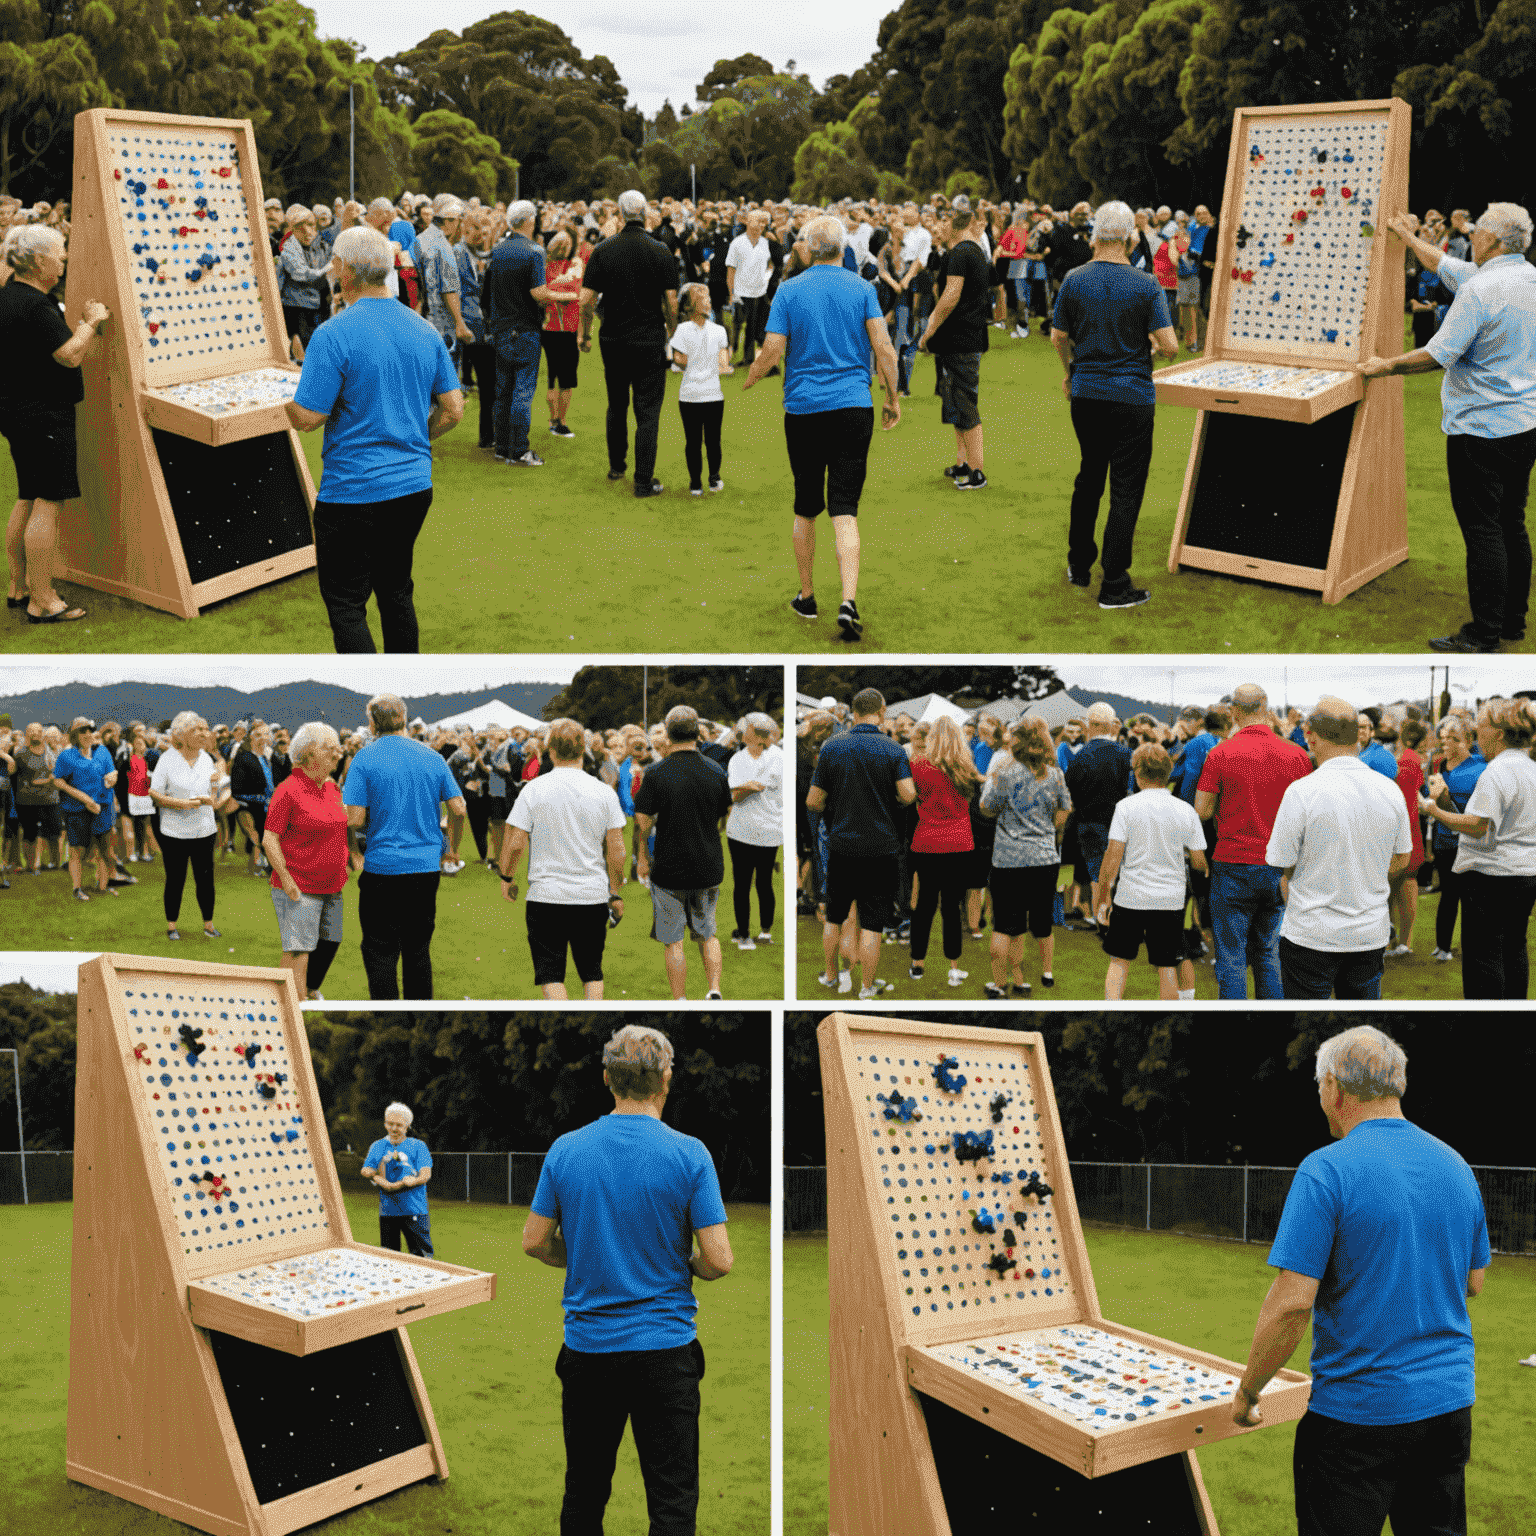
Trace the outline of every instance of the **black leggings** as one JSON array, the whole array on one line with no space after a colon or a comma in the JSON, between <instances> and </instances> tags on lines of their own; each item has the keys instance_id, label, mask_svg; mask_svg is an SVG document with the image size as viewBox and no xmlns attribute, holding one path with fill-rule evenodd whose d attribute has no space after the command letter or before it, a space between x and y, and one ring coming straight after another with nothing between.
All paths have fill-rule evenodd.
<instances>
[{"instance_id":1,"label":"black leggings","mask_svg":"<svg viewBox=\"0 0 1536 1536\"><path fill-rule=\"evenodd\" d=\"M1440 892L1435 924L1436 948L1450 953L1461 899L1461 880L1453 871L1457 849L1435 848L1434 861L1440 879Z\"/></svg>"},{"instance_id":2,"label":"black leggings","mask_svg":"<svg viewBox=\"0 0 1536 1536\"><path fill-rule=\"evenodd\" d=\"M945 853L922 853L914 850L909 856L909 870L918 877L919 889L910 932L910 952L912 963L925 960L935 911L941 911L943 949L946 958L954 965L962 955L962 918L973 859L972 851Z\"/></svg>"},{"instance_id":3,"label":"black leggings","mask_svg":"<svg viewBox=\"0 0 1536 1536\"><path fill-rule=\"evenodd\" d=\"M700 488L702 484L703 455L700 443L707 449L710 479L719 479L722 459L721 438L724 404L723 399L718 401L678 402L685 436L685 458L692 488Z\"/></svg>"},{"instance_id":4,"label":"black leggings","mask_svg":"<svg viewBox=\"0 0 1536 1536\"><path fill-rule=\"evenodd\" d=\"M479 392L479 447L491 447L494 441L493 424L496 394L496 359L494 347L487 343L464 343L463 348L463 377L466 385L477 381Z\"/></svg>"},{"instance_id":5,"label":"black leggings","mask_svg":"<svg viewBox=\"0 0 1536 1536\"><path fill-rule=\"evenodd\" d=\"M483 862L487 856L487 834L490 812L489 797L483 794L466 796L466 818L478 852L479 859Z\"/></svg>"},{"instance_id":6,"label":"black leggings","mask_svg":"<svg viewBox=\"0 0 1536 1536\"><path fill-rule=\"evenodd\" d=\"M212 922L215 905L214 876L214 852L216 833L188 840L165 834L162 829L159 838L165 872L164 913L168 924L175 926L178 920L189 862L192 869L198 904L204 923Z\"/></svg>"},{"instance_id":7,"label":"black leggings","mask_svg":"<svg viewBox=\"0 0 1536 1536\"><path fill-rule=\"evenodd\" d=\"M772 882L779 846L760 846L746 843L727 837L732 866L734 914L738 932L750 936L750 904L752 880L755 874L759 906L761 932L771 931L776 909L776 900Z\"/></svg>"}]
</instances>

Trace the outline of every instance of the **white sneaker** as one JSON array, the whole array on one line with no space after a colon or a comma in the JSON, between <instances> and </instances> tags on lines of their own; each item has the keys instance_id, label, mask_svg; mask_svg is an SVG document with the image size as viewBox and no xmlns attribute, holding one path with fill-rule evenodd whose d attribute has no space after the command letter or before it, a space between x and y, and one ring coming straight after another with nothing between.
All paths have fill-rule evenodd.
<instances>
[{"instance_id":1,"label":"white sneaker","mask_svg":"<svg viewBox=\"0 0 1536 1536\"><path fill-rule=\"evenodd\" d=\"M823 973L818 973L817 980L818 984L829 989L835 989L838 983L828 979L824 971Z\"/></svg>"},{"instance_id":2,"label":"white sneaker","mask_svg":"<svg viewBox=\"0 0 1536 1536\"><path fill-rule=\"evenodd\" d=\"M1432 953L1432 959L1441 962L1447 962L1453 959L1453 951L1442 949L1437 947Z\"/></svg>"},{"instance_id":3,"label":"white sneaker","mask_svg":"<svg viewBox=\"0 0 1536 1536\"><path fill-rule=\"evenodd\" d=\"M1384 951L1387 958L1399 958L1411 955L1413 952L1411 947L1405 944L1400 943Z\"/></svg>"},{"instance_id":4,"label":"white sneaker","mask_svg":"<svg viewBox=\"0 0 1536 1536\"><path fill-rule=\"evenodd\" d=\"M771 933L766 931L761 931L756 937L757 944L772 944L773 941Z\"/></svg>"},{"instance_id":5,"label":"white sneaker","mask_svg":"<svg viewBox=\"0 0 1536 1536\"><path fill-rule=\"evenodd\" d=\"M736 947L742 951L749 951L757 949L756 943L749 937L736 940Z\"/></svg>"},{"instance_id":6,"label":"white sneaker","mask_svg":"<svg viewBox=\"0 0 1536 1536\"><path fill-rule=\"evenodd\" d=\"M839 993L846 994L851 992L853 986L851 969L839 972L838 989Z\"/></svg>"},{"instance_id":7,"label":"white sneaker","mask_svg":"<svg viewBox=\"0 0 1536 1536\"><path fill-rule=\"evenodd\" d=\"M948 971L948 984L952 987L959 987L968 977L968 971L952 967Z\"/></svg>"},{"instance_id":8,"label":"white sneaker","mask_svg":"<svg viewBox=\"0 0 1536 1536\"><path fill-rule=\"evenodd\" d=\"M861 987L858 995L860 1000L870 1000L879 997L879 987Z\"/></svg>"}]
</instances>

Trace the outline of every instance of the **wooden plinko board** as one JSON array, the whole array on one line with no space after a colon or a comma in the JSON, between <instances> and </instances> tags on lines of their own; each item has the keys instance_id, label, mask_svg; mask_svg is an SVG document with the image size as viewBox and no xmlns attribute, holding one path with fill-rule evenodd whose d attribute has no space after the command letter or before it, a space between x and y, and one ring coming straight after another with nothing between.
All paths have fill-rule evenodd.
<instances>
[{"instance_id":1,"label":"wooden plinko board","mask_svg":"<svg viewBox=\"0 0 1536 1536\"><path fill-rule=\"evenodd\" d=\"M189 617L202 606L313 566L314 485L300 444L268 383L268 403L236 409L219 397L229 381L292 373L275 272L267 239L252 123L97 109L76 116L72 234L65 309L72 325L90 300L105 303L113 314L83 366L85 399L77 411L78 461L86 514L61 520L61 577ZM221 526L217 512L228 500L219 474L201 465L195 477L161 459L151 427L217 448L265 432L284 445L262 465L269 484L256 504L239 508L260 526ZM205 389L178 400L176 394L197 383ZM248 386L233 393L262 398Z\"/></svg>"},{"instance_id":2,"label":"wooden plinko board","mask_svg":"<svg viewBox=\"0 0 1536 1536\"><path fill-rule=\"evenodd\" d=\"M826 1110L831 1331L831 1530L835 1536L871 1536L897 1529L919 1536L950 1536L955 1515L948 1476L929 1439L926 1416L935 1402L1058 1462L1086 1481L1173 1457L1187 1457L1186 1489L1201 1531L1216 1531L1192 1455L1195 1448L1243 1432L1232 1422L1232 1397L1242 1366L1103 1319L1089 1264L1040 1035L833 1014L818 1029ZM1264 1392L1265 1423L1293 1421L1304 1411L1310 1383L1287 1369Z\"/></svg>"},{"instance_id":3,"label":"wooden plinko board","mask_svg":"<svg viewBox=\"0 0 1536 1536\"><path fill-rule=\"evenodd\" d=\"M403 1322L494 1297L494 1275L432 1260L406 1258L353 1241L323 1123L300 1009L287 972L105 955L80 967L67 1475L210 1532L276 1536L448 1468ZM252 1433L253 1396L303 1398L303 1434L295 1427L292 1465L271 1458L266 1438ZM336 1430L342 1420L378 1426L381 1443L372 1450Z\"/></svg>"},{"instance_id":4,"label":"wooden plinko board","mask_svg":"<svg viewBox=\"0 0 1536 1536\"><path fill-rule=\"evenodd\" d=\"M1395 99L1236 111L1218 234L1205 357L1153 375L1160 402L1197 408L1194 436L1169 557L1170 572L1183 565L1315 590L1331 605L1408 557L1401 379L1363 380L1354 367L1368 357L1401 351L1404 246L1385 224L1406 208L1411 112L1406 103ZM1308 461L1323 451L1308 440L1333 413L1350 411L1348 457L1303 493L1289 476L1290 455L1277 455L1261 433L1235 449L1245 469L1240 485L1202 491L1213 413L1302 425L1291 452ZM1310 522L1303 543L1322 543L1323 553L1302 559L1252 546L1286 545L1285 522L1300 515Z\"/></svg>"}]
</instances>

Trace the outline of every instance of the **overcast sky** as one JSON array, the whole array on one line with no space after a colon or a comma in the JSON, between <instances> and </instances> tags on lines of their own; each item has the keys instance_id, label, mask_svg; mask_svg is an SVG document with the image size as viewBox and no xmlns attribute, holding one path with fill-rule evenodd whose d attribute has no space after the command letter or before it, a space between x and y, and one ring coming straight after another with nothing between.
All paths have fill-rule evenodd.
<instances>
[{"instance_id":1,"label":"overcast sky","mask_svg":"<svg viewBox=\"0 0 1536 1536\"><path fill-rule=\"evenodd\" d=\"M55 952L51 951L21 952L0 951L0 985L24 981L36 988L53 993L75 993L78 988L78 967L85 962L100 952ZM0 1072L8 1072L9 1061L0 1061Z\"/></svg>"},{"instance_id":2,"label":"overcast sky","mask_svg":"<svg viewBox=\"0 0 1536 1536\"><path fill-rule=\"evenodd\" d=\"M407 50L441 27L460 33L469 25L501 10L521 9L558 24L587 58L602 53L614 63L633 103L651 117L668 98L675 109L693 99L694 89L717 60L754 52L781 68L789 57L819 88L830 75L852 73L873 55L880 19L896 7L895 0L842 0L832 7L816 0L782 0L770 7L709 9L707 25L697 5L686 0L643 0L639 5L602 0L580 7L548 0L520 0L516 6L479 3L475 0L436 0L427 8L368 0L307 0L317 15L320 35L352 39L374 60Z\"/></svg>"},{"instance_id":3,"label":"overcast sky","mask_svg":"<svg viewBox=\"0 0 1536 1536\"><path fill-rule=\"evenodd\" d=\"M408 697L450 693L470 693L514 682L569 682L580 664L563 655L545 660L499 656L337 656L318 654L293 656L225 655L175 657L95 655L60 661L8 661L0 675L0 686L8 697L68 683L104 686L124 681L230 687L248 693L294 681L319 681L371 693L388 689Z\"/></svg>"}]
</instances>

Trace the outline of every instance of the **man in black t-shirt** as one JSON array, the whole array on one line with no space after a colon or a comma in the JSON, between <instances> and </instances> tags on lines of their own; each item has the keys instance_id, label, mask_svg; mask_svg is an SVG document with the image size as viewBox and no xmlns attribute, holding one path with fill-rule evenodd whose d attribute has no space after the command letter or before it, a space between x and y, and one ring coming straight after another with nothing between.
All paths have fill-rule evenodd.
<instances>
[{"instance_id":1,"label":"man in black t-shirt","mask_svg":"<svg viewBox=\"0 0 1536 1536\"><path fill-rule=\"evenodd\" d=\"M1118 739L1120 724L1112 706L1100 700L1089 707L1086 718L1088 739L1065 771L1065 782L1074 807L1079 850L1091 880L1091 910L1097 916L1100 906L1099 874L1116 805L1131 792L1131 753Z\"/></svg>"},{"instance_id":2,"label":"man in black t-shirt","mask_svg":"<svg viewBox=\"0 0 1536 1536\"><path fill-rule=\"evenodd\" d=\"M687 965L683 941L690 933L698 944L706 975L709 999L719 1000L722 964L720 943L715 933L715 908L724 870L719 821L731 808L732 796L724 770L698 752L699 716L690 706L678 705L666 714L665 727L670 746L666 757L647 769L634 801L638 871L641 881L649 879L653 909L651 936L665 946L665 966L673 1000L684 1000ZM657 829L653 860L645 850L652 825Z\"/></svg>"},{"instance_id":3,"label":"man in black t-shirt","mask_svg":"<svg viewBox=\"0 0 1536 1536\"><path fill-rule=\"evenodd\" d=\"M593 251L586 267L581 295L579 347L589 352L593 318L599 295L605 304L599 340L608 399L606 429L610 481L624 478L628 447L628 413L632 391L636 423L634 494L638 497L657 495L664 489L654 473L668 362L664 344L676 325L677 269L672 253L645 232L646 200L640 191L624 192L617 201L626 227Z\"/></svg>"},{"instance_id":4,"label":"man in black t-shirt","mask_svg":"<svg viewBox=\"0 0 1536 1536\"><path fill-rule=\"evenodd\" d=\"M983 433L979 407L979 370L981 354L988 350L991 309L991 266L980 243L981 223L969 208L957 208L943 227L942 239L949 247L941 263L935 308L919 341L919 350L933 353L938 361L942 420L955 429L956 463L945 471L958 490L979 490L988 485L983 469Z\"/></svg>"}]
</instances>

